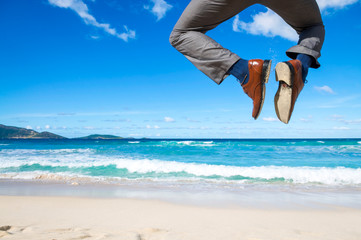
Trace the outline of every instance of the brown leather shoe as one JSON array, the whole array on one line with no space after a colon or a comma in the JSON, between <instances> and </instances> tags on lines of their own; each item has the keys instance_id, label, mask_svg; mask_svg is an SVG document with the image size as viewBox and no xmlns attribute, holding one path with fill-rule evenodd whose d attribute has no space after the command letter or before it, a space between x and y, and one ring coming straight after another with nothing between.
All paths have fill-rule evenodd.
<instances>
[{"instance_id":1,"label":"brown leather shoe","mask_svg":"<svg viewBox=\"0 0 361 240\"><path fill-rule=\"evenodd\" d=\"M265 60L256 59L248 61L249 75L249 79L247 83L242 86L244 91L253 101L253 107L252 116L256 121L262 109L264 101L266 88L265 87L265 83L267 83L269 78L271 66L271 60Z\"/></svg>"},{"instance_id":2,"label":"brown leather shoe","mask_svg":"<svg viewBox=\"0 0 361 240\"><path fill-rule=\"evenodd\" d=\"M278 63L275 70L276 74L276 81L279 81L279 87L274 99L276 113L280 121L281 121L287 124L291 117L294 107L297 98L304 86L304 83L302 79L302 63L298 60L290 60L290 61Z\"/></svg>"}]
</instances>

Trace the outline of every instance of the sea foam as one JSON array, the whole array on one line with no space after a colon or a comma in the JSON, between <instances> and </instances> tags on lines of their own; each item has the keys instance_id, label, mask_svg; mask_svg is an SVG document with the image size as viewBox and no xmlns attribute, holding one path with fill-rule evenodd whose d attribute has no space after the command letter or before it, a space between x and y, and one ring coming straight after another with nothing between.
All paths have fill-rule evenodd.
<instances>
[{"instance_id":1,"label":"sea foam","mask_svg":"<svg viewBox=\"0 0 361 240\"><path fill-rule=\"evenodd\" d=\"M82 172L93 172L88 176L95 177L103 177L103 171L99 171L95 168L102 168L113 167L117 169L123 170L122 175L123 178L132 177L136 174L137 178L177 178L177 176L185 177L184 176L201 178L212 178L222 180L242 180L247 179L251 182L261 182L275 180L280 180L291 183L300 184L315 183L331 185L357 185L361 184L361 168L350 168L340 167L331 168L323 167L304 167L272 166L246 167L206 164L190 163L144 159L133 159L111 158L104 158L100 161L95 160L91 161L77 161L73 159L58 161L50 161L46 159L34 159L27 161L13 161L2 164L0 168L0 172L6 171L10 168L19 168L24 167L27 169L43 169L49 171L59 171L54 168L61 167L66 167L60 170L72 173L76 170ZM108 172L105 176L117 177Z\"/></svg>"}]
</instances>

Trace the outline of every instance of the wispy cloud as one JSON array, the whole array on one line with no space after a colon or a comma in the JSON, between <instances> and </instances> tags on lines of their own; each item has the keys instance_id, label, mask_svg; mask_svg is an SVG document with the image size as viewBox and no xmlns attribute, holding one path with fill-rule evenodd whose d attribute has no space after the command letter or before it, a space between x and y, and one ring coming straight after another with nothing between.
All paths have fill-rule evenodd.
<instances>
[{"instance_id":1,"label":"wispy cloud","mask_svg":"<svg viewBox=\"0 0 361 240\"><path fill-rule=\"evenodd\" d=\"M352 95L348 96L339 98L336 98L330 101L327 101L327 103L322 105L314 106L316 108L331 108L344 107L353 108L355 107L354 102L359 103L359 101L360 95Z\"/></svg>"},{"instance_id":2,"label":"wispy cloud","mask_svg":"<svg viewBox=\"0 0 361 240\"><path fill-rule=\"evenodd\" d=\"M169 117L164 117L164 121L167 122L175 122L175 120L173 118Z\"/></svg>"},{"instance_id":3,"label":"wispy cloud","mask_svg":"<svg viewBox=\"0 0 361 240\"><path fill-rule=\"evenodd\" d=\"M263 121L270 122L274 122L278 121L278 119L271 117L266 117L262 118Z\"/></svg>"},{"instance_id":4,"label":"wispy cloud","mask_svg":"<svg viewBox=\"0 0 361 240\"><path fill-rule=\"evenodd\" d=\"M359 124L361 123L361 119L358 119L346 120L342 115L338 115L334 114L336 115L332 115L330 119L330 120L343 123L348 124Z\"/></svg>"},{"instance_id":5,"label":"wispy cloud","mask_svg":"<svg viewBox=\"0 0 361 240\"><path fill-rule=\"evenodd\" d=\"M77 114L75 113L71 113L73 112L68 113L66 112L62 112L57 114L60 116L73 116Z\"/></svg>"},{"instance_id":6,"label":"wispy cloud","mask_svg":"<svg viewBox=\"0 0 361 240\"><path fill-rule=\"evenodd\" d=\"M334 92L330 87L325 85L325 86L320 87L316 86L313 88L320 92L331 93L329 94L334 94Z\"/></svg>"},{"instance_id":7,"label":"wispy cloud","mask_svg":"<svg viewBox=\"0 0 361 240\"><path fill-rule=\"evenodd\" d=\"M312 119L312 115L307 116L309 117L300 118L299 120L302 122L310 122Z\"/></svg>"},{"instance_id":8,"label":"wispy cloud","mask_svg":"<svg viewBox=\"0 0 361 240\"><path fill-rule=\"evenodd\" d=\"M344 123L349 124L360 124L361 123L361 119L355 119L353 120L343 120Z\"/></svg>"},{"instance_id":9,"label":"wispy cloud","mask_svg":"<svg viewBox=\"0 0 361 240\"><path fill-rule=\"evenodd\" d=\"M233 23L233 30L236 32L244 31L253 35L262 35L268 37L272 37L279 36L283 38L287 39L291 41L297 41L298 37L297 33L279 16L271 10L267 8L267 12L261 12L253 16L252 17L252 21L247 23L239 20L239 16L238 15L234 18ZM320 6L321 11L332 8L333 9L341 9L347 6L355 3L360 0L318 0L319 8Z\"/></svg>"},{"instance_id":10,"label":"wispy cloud","mask_svg":"<svg viewBox=\"0 0 361 240\"><path fill-rule=\"evenodd\" d=\"M146 128L149 129L158 129L161 128L157 125L152 126L150 125L146 125Z\"/></svg>"},{"instance_id":11,"label":"wispy cloud","mask_svg":"<svg viewBox=\"0 0 361 240\"><path fill-rule=\"evenodd\" d=\"M131 120L129 119L106 119L102 121L109 122L131 122Z\"/></svg>"},{"instance_id":12,"label":"wispy cloud","mask_svg":"<svg viewBox=\"0 0 361 240\"><path fill-rule=\"evenodd\" d=\"M111 116L132 115L139 115L156 114L161 112L151 111L126 111L118 112L120 111L115 111L113 112L85 112L71 113L72 115L68 114L50 113L26 113L12 114L6 115L6 117L11 118L29 118L27 117L36 118L50 117L73 116L73 115L80 116Z\"/></svg>"},{"instance_id":13,"label":"wispy cloud","mask_svg":"<svg viewBox=\"0 0 361 240\"><path fill-rule=\"evenodd\" d=\"M200 121L199 120L195 120L188 117L186 117L186 121L194 123L199 123Z\"/></svg>"},{"instance_id":14,"label":"wispy cloud","mask_svg":"<svg viewBox=\"0 0 361 240\"><path fill-rule=\"evenodd\" d=\"M333 127L334 130L349 130L350 128L342 126L338 127Z\"/></svg>"},{"instance_id":15,"label":"wispy cloud","mask_svg":"<svg viewBox=\"0 0 361 240\"><path fill-rule=\"evenodd\" d=\"M166 12L172 8L173 6L167 3L166 1L162 0L150 0L154 6L146 5L143 7L148 10L157 17L157 21L158 21L163 18L166 14Z\"/></svg>"},{"instance_id":16,"label":"wispy cloud","mask_svg":"<svg viewBox=\"0 0 361 240\"><path fill-rule=\"evenodd\" d=\"M124 25L125 32L119 32L114 28L110 27L110 24L106 23L99 23L94 16L89 13L89 10L87 5L81 0L48 0L51 5L62 8L70 9L76 12L83 20L86 24L94 26L101 29L109 34L110 34L125 41L129 39L135 38L135 31L129 29Z\"/></svg>"},{"instance_id":17,"label":"wispy cloud","mask_svg":"<svg viewBox=\"0 0 361 240\"><path fill-rule=\"evenodd\" d=\"M345 118L341 115L337 114L334 114L330 117L334 120L339 120Z\"/></svg>"},{"instance_id":18,"label":"wispy cloud","mask_svg":"<svg viewBox=\"0 0 361 240\"><path fill-rule=\"evenodd\" d=\"M355 3L359 1L360 0L317 0L319 6L321 10L323 10L327 8L331 8L340 9L346 7L348 5L354 4Z\"/></svg>"}]
</instances>

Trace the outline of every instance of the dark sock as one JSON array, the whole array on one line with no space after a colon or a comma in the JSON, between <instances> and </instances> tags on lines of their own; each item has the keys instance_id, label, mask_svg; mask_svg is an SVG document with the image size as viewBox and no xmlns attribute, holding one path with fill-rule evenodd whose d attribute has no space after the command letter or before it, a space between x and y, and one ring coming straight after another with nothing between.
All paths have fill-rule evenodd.
<instances>
[{"instance_id":1,"label":"dark sock","mask_svg":"<svg viewBox=\"0 0 361 240\"><path fill-rule=\"evenodd\" d=\"M241 59L235 63L230 69L228 72L236 78L241 84L242 85L246 84L248 82L249 76L248 61L243 59Z\"/></svg>"},{"instance_id":2,"label":"dark sock","mask_svg":"<svg viewBox=\"0 0 361 240\"><path fill-rule=\"evenodd\" d=\"M310 56L303 54L298 54L297 57L297 59L301 61L302 65L302 78L304 83L306 82L306 78L308 73L308 70L311 65L312 61L312 58Z\"/></svg>"}]
</instances>

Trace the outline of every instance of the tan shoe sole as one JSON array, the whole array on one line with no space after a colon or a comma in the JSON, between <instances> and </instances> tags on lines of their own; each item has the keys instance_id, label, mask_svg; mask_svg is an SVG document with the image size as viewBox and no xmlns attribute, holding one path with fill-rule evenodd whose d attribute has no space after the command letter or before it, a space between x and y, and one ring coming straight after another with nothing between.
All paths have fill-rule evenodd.
<instances>
[{"instance_id":1,"label":"tan shoe sole","mask_svg":"<svg viewBox=\"0 0 361 240\"><path fill-rule=\"evenodd\" d=\"M288 64L285 62L281 62L276 65L275 73L276 71L276 79L279 83L279 87L274 99L275 109L278 119L286 124L288 124L291 116L292 94L292 87L293 81L292 83L293 73L293 66Z\"/></svg>"},{"instance_id":2,"label":"tan shoe sole","mask_svg":"<svg viewBox=\"0 0 361 240\"><path fill-rule=\"evenodd\" d=\"M269 78L271 69L272 61L273 60L265 60L263 64L262 71L262 77L261 75L262 81L262 94L261 105L258 113L255 117L254 119L256 120L260 114L262 110L264 102L266 90L265 83L268 83Z\"/></svg>"}]
</instances>

